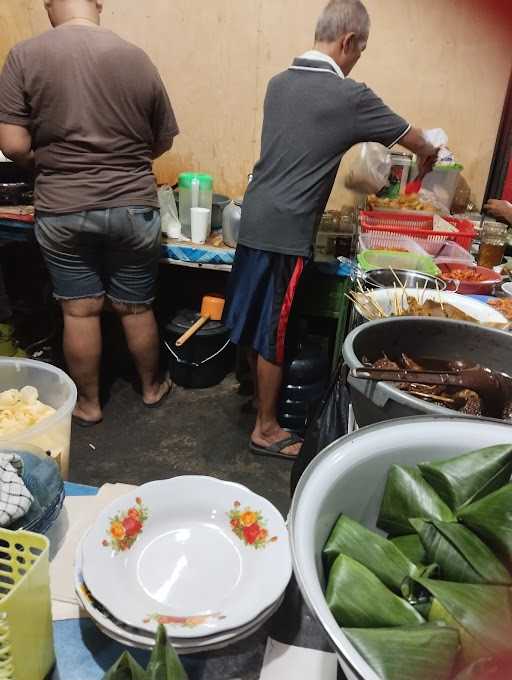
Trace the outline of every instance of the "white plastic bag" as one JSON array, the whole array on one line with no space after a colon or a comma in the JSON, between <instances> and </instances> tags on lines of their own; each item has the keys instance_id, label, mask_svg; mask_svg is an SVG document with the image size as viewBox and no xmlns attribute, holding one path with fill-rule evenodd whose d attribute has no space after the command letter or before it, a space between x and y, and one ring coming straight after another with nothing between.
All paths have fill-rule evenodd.
<instances>
[{"instance_id":1,"label":"white plastic bag","mask_svg":"<svg viewBox=\"0 0 512 680\"><path fill-rule=\"evenodd\" d=\"M359 152L345 180L345 186L349 189L361 194L375 194L380 191L387 185L392 165L391 153L388 148L378 143L369 142L360 145Z\"/></svg>"},{"instance_id":2,"label":"white plastic bag","mask_svg":"<svg viewBox=\"0 0 512 680\"><path fill-rule=\"evenodd\" d=\"M160 188L158 193L161 215L162 231L167 237L176 239L181 237L181 224L179 220L177 208L173 190L170 186L166 185Z\"/></svg>"}]
</instances>

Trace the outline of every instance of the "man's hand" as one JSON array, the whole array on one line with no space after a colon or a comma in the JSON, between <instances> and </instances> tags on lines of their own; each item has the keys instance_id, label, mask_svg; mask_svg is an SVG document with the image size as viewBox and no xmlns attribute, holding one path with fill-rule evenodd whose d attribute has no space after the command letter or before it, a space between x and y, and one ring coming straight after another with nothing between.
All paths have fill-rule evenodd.
<instances>
[{"instance_id":1,"label":"man's hand","mask_svg":"<svg viewBox=\"0 0 512 680\"><path fill-rule=\"evenodd\" d=\"M434 152L427 155L426 156L418 155L417 159L418 161L418 167L419 173L418 178L423 179L428 173L432 171L437 161L439 153L439 149L434 149Z\"/></svg>"},{"instance_id":2,"label":"man's hand","mask_svg":"<svg viewBox=\"0 0 512 680\"><path fill-rule=\"evenodd\" d=\"M10 124L0 123L0 149L5 156L16 163L21 166L30 168L33 163L32 141L30 133L28 129L24 127Z\"/></svg>"},{"instance_id":3,"label":"man's hand","mask_svg":"<svg viewBox=\"0 0 512 680\"><path fill-rule=\"evenodd\" d=\"M496 217L504 219L510 224L512 224L512 203L505 200L491 199L485 204L484 209L487 212Z\"/></svg>"},{"instance_id":4,"label":"man's hand","mask_svg":"<svg viewBox=\"0 0 512 680\"><path fill-rule=\"evenodd\" d=\"M417 128L412 127L406 135L400 140L399 144L417 155L419 175L417 179L422 179L426 174L432 170L437 160L439 150L430 144L425 138L421 130Z\"/></svg>"}]
</instances>

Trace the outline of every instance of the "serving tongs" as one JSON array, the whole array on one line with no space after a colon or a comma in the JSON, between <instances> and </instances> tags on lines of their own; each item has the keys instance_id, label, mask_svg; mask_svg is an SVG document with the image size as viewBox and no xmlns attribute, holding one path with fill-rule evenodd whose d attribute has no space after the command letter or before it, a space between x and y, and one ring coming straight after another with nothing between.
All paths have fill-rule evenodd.
<instances>
[{"instance_id":1,"label":"serving tongs","mask_svg":"<svg viewBox=\"0 0 512 680\"><path fill-rule=\"evenodd\" d=\"M478 366L473 368L461 368L448 371L418 370L402 368L396 369L365 367L352 369L350 373L352 377L360 379L419 385L438 385L463 389L468 389L478 394L484 402L484 407L487 415L498 418L502 416L505 406L512 398L512 376Z\"/></svg>"}]
</instances>

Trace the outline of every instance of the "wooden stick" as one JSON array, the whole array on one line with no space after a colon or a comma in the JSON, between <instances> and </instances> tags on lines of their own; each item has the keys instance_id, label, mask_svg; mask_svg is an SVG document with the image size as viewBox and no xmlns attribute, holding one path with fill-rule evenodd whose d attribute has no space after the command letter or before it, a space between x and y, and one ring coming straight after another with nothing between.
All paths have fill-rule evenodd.
<instances>
[{"instance_id":1,"label":"wooden stick","mask_svg":"<svg viewBox=\"0 0 512 680\"><path fill-rule=\"evenodd\" d=\"M371 296L371 295L364 292L362 292L361 295L365 296L365 300L367 301L367 304L372 306L376 309L378 313L381 318L388 318L388 316L382 308Z\"/></svg>"},{"instance_id":2,"label":"wooden stick","mask_svg":"<svg viewBox=\"0 0 512 680\"><path fill-rule=\"evenodd\" d=\"M388 318L388 316L381 306L374 300L370 297L369 298L369 299L372 305L373 304L382 316L384 318Z\"/></svg>"},{"instance_id":3,"label":"wooden stick","mask_svg":"<svg viewBox=\"0 0 512 680\"><path fill-rule=\"evenodd\" d=\"M394 314L395 316L399 316L398 309L397 294L396 285L394 282L393 287L393 294L392 292L393 298L393 304Z\"/></svg>"},{"instance_id":4,"label":"wooden stick","mask_svg":"<svg viewBox=\"0 0 512 680\"><path fill-rule=\"evenodd\" d=\"M436 282L436 290L438 294L438 301L441 307L443 313L444 315L445 311L441 297L439 287L437 279Z\"/></svg>"},{"instance_id":5,"label":"wooden stick","mask_svg":"<svg viewBox=\"0 0 512 680\"><path fill-rule=\"evenodd\" d=\"M426 279L423 288L422 295L420 304L423 306L425 301L425 295L428 283L428 279Z\"/></svg>"},{"instance_id":6,"label":"wooden stick","mask_svg":"<svg viewBox=\"0 0 512 680\"><path fill-rule=\"evenodd\" d=\"M351 292L345 295L356 307L361 315L366 317L370 320L374 320L375 315L368 303L361 300L356 296L358 295Z\"/></svg>"},{"instance_id":7,"label":"wooden stick","mask_svg":"<svg viewBox=\"0 0 512 680\"><path fill-rule=\"evenodd\" d=\"M389 267L390 270L392 274L402 289L403 290L405 290L405 285L400 279L392 267Z\"/></svg>"}]
</instances>

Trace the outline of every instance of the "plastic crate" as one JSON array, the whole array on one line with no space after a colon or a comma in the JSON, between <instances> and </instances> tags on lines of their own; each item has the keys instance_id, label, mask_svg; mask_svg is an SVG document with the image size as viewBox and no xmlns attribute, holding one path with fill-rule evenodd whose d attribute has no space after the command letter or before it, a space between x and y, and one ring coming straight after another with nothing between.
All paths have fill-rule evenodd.
<instances>
[{"instance_id":1,"label":"plastic crate","mask_svg":"<svg viewBox=\"0 0 512 680\"><path fill-rule=\"evenodd\" d=\"M382 250L400 252L416 253L420 255L426 255L428 254L420 244L410 237L387 232L374 231L359 235L359 251L372 250Z\"/></svg>"},{"instance_id":2,"label":"plastic crate","mask_svg":"<svg viewBox=\"0 0 512 680\"><path fill-rule=\"evenodd\" d=\"M46 537L29 532L0 529L0 680L44 680L51 670L55 662L53 639L50 590L49 583L49 542Z\"/></svg>"},{"instance_id":3,"label":"plastic crate","mask_svg":"<svg viewBox=\"0 0 512 680\"><path fill-rule=\"evenodd\" d=\"M443 244L447 241L453 241L465 249L469 251L476 234L473 225L470 221L451 217L444 217L448 222L458 229L458 232L451 232L433 231L434 216L399 212L369 211L360 211L360 218L361 232L387 232L410 237L416 240L424 241L428 244L429 254L434 255L438 253L432 252L437 244Z\"/></svg>"}]
</instances>

